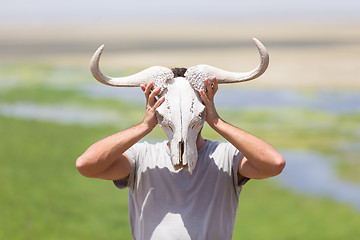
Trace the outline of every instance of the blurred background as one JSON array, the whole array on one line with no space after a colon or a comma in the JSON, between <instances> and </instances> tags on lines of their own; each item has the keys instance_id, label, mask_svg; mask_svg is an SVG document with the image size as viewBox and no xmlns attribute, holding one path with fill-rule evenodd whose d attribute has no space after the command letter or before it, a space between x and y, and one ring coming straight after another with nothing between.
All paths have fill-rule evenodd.
<instances>
[{"instance_id":1,"label":"blurred background","mask_svg":"<svg viewBox=\"0 0 360 240\"><path fill-rule=\"evenodd\" d=\"M241 196L233 239L360 239L360 60L360 2L356 0L330 1L321 0L315 1L255 0L246 2L233 0L213 1L120 1L110 0L96 1L82 0L74 1L15 0L4 2L0 9L0 164L0 239L131 239L127 205L127 190L117 190L110 181L83 178L75 169L75 160L95 141L140 122L144 116L145 99L139 88L113 88L98 83L89 72L89 62L96 49L102 44L106 46L100 63L104 73L111 76L124 76L154 65L170 67L188 67L203 63L232 71L247 72L259 64L259 55L251 38L256 37L266 46L270 55L270 65L264 75L253 81L225 86L221 85L215 99L219 113L223 119L271 143L285 156L288 164L281 175L267 180L252 180L245 186ZM144 141L157 141L167 138L158 126ZM203 136L213 140L224 140L206 125Z\"/></svg>"}]
</instances>

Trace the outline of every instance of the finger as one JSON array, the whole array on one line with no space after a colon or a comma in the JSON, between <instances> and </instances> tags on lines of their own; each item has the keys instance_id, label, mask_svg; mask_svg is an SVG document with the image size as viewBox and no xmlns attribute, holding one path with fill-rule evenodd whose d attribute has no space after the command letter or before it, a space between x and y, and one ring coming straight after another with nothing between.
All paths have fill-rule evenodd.
<instances>
[{"instance_id":1,"label":"finger","mask_svg":"<svg viewBox=\"0 0 360 240\"><path fill-rule=\"evenodd\" d=\"M159 87L158 87L150 93L149 98L149 102L152 106L155 102L156 98L155 98L158 93L159 93L161 88Z\"/></svg>"},{"instance_id":2,"label":"finger","mask_svg":"<svg viewBox=\"0 0 360 240\"><path fill-rule=\"evenodd\" d=\"M154 104L155 109L159 107L161 104L162 103L164 102L165 98L163 95L155 104L155 106Z\"/></svg>"},{"instance_id":3,"label":"finger","mask_svg":"<svg viewBox=\"0 0 360 240\"><path fill-rule=\"evenodd\" d=\"M218 82L215 76L214 78L213 76L212 81L213 79L213 94L214 96L217 91L218 89Z\"/></svg>"},{"instance_id":4,"label":"finger","mask_svg":"<svg viewBox=\"0 0 360 240\"><path fill-rule=\"evenodd\" d=\"M143 92L145 92L146 86L143 84L141 84L140 87L141 88Z\"/></svg>"},{"instance_id":5,"label":"finger","mask_svg":"<svg viewBox=\"0 0 360 240\"><path fill-rule=\"evenodd\" d=\"M206 78L205 80L205 84L208 96L210 96L210 99L213 94L212 91L213 93L213 90L209 79Z\"/></svg>"},{"instance_id":6,"label":"finger","mask_svg":"<svg viewBox=\"0 0 360 240\"><path fill-rule=\"evenodd\" d=\"M204 103L204 105L207 105L209 102L209 98L208 97L203 90L200 90L199 92L202 99Z\"/></svg>"},{"instance_id":7,"label":"finger","mask_svg":"<svg viewBox=\"0 0 360 240\"><path fill-rule=\"evenodd\" d=\"M151 89L153 85L153 82L149 82L146 86L145 91L144 91L146 99L149 99L149 94L150 96Z\"/></svg>"}]
</instances>

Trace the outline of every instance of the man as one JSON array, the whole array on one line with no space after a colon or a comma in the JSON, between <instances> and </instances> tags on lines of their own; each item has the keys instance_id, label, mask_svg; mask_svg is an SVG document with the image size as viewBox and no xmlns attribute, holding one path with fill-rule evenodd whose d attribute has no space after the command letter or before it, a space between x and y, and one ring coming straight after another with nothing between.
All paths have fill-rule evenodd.
<instances>
[{"instance_id":1,"label":"man","mask_svg":"<svg viewBox=\"0 0 360 240\"><path fill-rule=\"evenodd\" d=\"M144 120L137 125L96 142L77 160L76 167L81 174L87 177L114 180L115 185L119 188L129 187L129 209L132 232L134 239L231 239L235 221L239 197L242 187L250 178L259 179L271 177L281 173L285 165L285 160L272 146L260 139L226 122L219 117L214 104L214 96L218 89L218 84L215 76L212 81L205 79L206 91L199 92L206 109L206 121L209 125L213 129L229 142L219 143L206 140L199 134L197 140L198 160L192 174L183 169L175 170L171 164L167 142L152 144L137 142L147 135L157 124L156 109L164 101L164 97L157 99L160 87L151 91L153 84L141 85L146 98L146 110Z\"/></svg>"}]
</instances>

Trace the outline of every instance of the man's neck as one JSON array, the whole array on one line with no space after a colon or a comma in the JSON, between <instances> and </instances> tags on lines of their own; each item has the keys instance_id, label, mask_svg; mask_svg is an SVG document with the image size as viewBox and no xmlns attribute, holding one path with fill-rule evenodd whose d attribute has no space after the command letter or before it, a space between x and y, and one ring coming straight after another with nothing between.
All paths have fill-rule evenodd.
<instances>
[{"instance_id":1,"label":"man's neck","mask_svg":"<svg viewBox=\"0 0 360 240\"><path fill-rule=\"evenodd\" d=\"M203 137L202 139L201 133L200 135L199 133L196 143L197 150L198 150L203 147L206 143L206 141Z\"/></svg>"}]
</instances>

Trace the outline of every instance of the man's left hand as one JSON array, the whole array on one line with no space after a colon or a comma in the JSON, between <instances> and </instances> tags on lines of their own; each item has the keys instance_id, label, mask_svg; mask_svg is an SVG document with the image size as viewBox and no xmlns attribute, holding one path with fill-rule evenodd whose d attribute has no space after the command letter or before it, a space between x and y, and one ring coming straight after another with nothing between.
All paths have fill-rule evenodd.
<instances>
[{"instance_id":1,"label":"man's left hand","mask_svg":"<svg viewBox=\"0 0 360 240\"><path fill-rule=\"evenodd\" d=\"M213 128L218 122L220 118L216 110L214 102L214 97L218 89L218 83L216 77L214 77L211 79L213 80L205 79L206 93L202 90L199 91L200 94L204 104L206 108L206 122Z\"/></svg>"}]
</instances>

